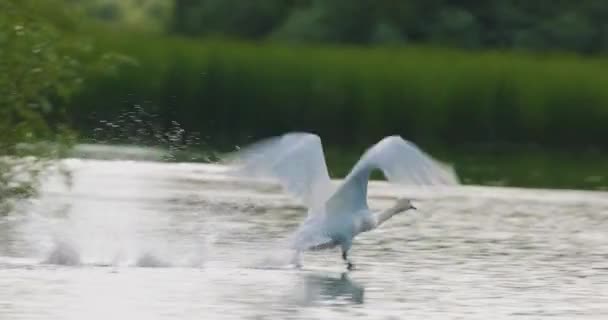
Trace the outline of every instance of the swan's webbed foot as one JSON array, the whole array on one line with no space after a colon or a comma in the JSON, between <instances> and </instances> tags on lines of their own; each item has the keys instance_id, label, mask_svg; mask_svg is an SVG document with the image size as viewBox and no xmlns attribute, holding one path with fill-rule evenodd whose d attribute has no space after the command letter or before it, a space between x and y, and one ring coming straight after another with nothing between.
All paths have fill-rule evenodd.
<instances>
[{"instance_id":1,"label":"swan's webbed foot","mask_svg":"<svg viewBox=\"0 0 608 320\"><path fill-rule=\"evenodd\" d=\"M347 270L349 270L350 271L355 269L355 265L353 264L349 261L347 263Z\"/></svg>"}]
</instances>

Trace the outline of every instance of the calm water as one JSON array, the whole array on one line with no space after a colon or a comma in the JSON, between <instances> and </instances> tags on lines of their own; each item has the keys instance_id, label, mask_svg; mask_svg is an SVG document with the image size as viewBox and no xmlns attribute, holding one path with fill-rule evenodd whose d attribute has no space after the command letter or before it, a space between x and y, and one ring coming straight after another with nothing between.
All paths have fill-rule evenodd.
<instances>
[{"instance_id":1,"label":"calm water","mask_svg":"<svg viewBox=\"0 0 608 320\"><path fill-rule=\"evenodd\" d=\"M67 160L66 164L74 170L70 188L56 176L45 183L43 196L11 216L0 219L0 319L337 319L341 318L390 319L608 319L608 193L463 187L436 195L374 183L370 186L371 208L386 209L397 196L411 196L420 212L400 215L378 229L356 239L351 256L359 269L346 274L337 250L305 255L303 271L282 265L287 256L280 246L305 215L305 210L273 184L233 180L222 175L220 166L119 161Z\"/></svg>"}]
</instances>

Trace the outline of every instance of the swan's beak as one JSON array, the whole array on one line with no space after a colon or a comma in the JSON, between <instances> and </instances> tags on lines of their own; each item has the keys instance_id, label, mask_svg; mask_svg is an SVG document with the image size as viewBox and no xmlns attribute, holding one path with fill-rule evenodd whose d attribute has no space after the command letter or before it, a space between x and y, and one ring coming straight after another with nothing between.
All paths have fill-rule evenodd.
<instances>
[{"instance_id":1,"label":"swan's beak","mask_svg":"<svg viewBox=\"0 0 608 320\"><path fill-rule=\"evenodd\" d=\"M414 210L417 210L417 208L410 204L410 208Z\"/></svg>"}]
</instances>

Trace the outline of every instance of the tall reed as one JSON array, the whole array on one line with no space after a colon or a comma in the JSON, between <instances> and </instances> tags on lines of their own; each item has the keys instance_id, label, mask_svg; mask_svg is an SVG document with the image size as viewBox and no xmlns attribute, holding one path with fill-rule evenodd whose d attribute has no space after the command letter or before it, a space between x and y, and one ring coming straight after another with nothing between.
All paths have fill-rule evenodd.
<instances>
[{"instance_id":1,"label":"tall reed","mask_svg":"<svg viewBox=\"0 0 608 320\"><path fill-rule=\"evenodd\" d=\"M539 55L517 52L471 52L429 47L375 48L290 46L267 43L247 43L216 40L196 40L134 34L106 33L97 38L98 46L130 55L138 61L138 66L122 68L117 76L99 77L90 82L71 107L75 122L87 130L94 128L98 119L108 118L133 104L142 104L150 111L159 113L164 121L176 120L187 130L196 131L218 143L232 143L280 133L289 130L316 131L327 143L348 146L370 143L385 135L400 134L409 139L441 144L498 143L535 144L564 147L608 147L608 59L559 54Z\"/></svg>"}]
</instances>

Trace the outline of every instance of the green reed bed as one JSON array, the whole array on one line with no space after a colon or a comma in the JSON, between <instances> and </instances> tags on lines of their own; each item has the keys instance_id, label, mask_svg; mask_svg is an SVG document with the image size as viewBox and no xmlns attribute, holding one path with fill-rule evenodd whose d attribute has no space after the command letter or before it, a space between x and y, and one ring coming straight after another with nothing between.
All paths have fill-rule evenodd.
<instances>
[{"instance_id":1,"label":"green reed bed","mask_svg":"<svg viewBox=\"0 0 608 320\"><path fill-rule=\"evenodd\" d=\"M373 142L382 135L397 133L412 140L443 144L466 143L512 143L575 147L608 146L608 61L602 58L583 58L572 55L537 55L502 52L468 52L435 48L405 47L401 48L305 47L220 41L202 41L137 34L106 33L97 39L98 46L130 55L139 62L136 66L123 67L117 75L96 78L74 102L75 119L82 120L98 114L83 125L87 130L95 126L95 118L114 115L133 104L143 104L167 121L176 120L186 129L199 132L223 143L241 142L250 138L280 133L287 130L307 130L319 133L330 143L342 145Z\"/></svg>"}]
</instances>

